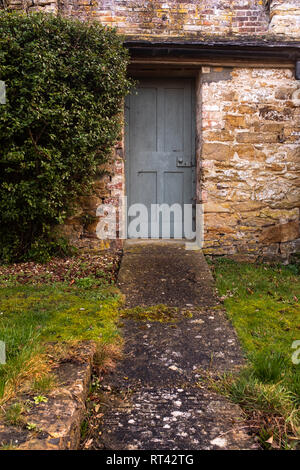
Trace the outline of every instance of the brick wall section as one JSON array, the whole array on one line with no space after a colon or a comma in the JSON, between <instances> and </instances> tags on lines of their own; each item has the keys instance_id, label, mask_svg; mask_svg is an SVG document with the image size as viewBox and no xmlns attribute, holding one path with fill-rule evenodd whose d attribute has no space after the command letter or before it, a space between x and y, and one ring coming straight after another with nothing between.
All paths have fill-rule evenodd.
<instances>
[{"instance_id":1,"label":"brick wall section","mask_svg":"<svg viewBox=\"0 0 300 470\"><path fill-rule=\"evenodd\" d=\"M300 249L299 218L300 194L300 111L299 107L300 83L296 81L292 69L235 69L203 68L202 81L202 154L201 158L202 174L202 199L204 203L205 219L205 249L206 253L256 256L287 258L289 253Z\"/></svg>"},{"instance_id":2,"label":"brick wall section","mask_svg":"<svg viewBox=\"0 0 300 470\"><path fill-rule=\"evenodd\" d=\"M209 35L226 36L242 35L247 36L257 36L269 34L294 38L300 38L300 0L197 0L193 1L187 0L180 2L176 0L162 1L152 0L16 0L5 0L10 8L31 11L42 10L48 12L59 13L67 16L79 18L83 20L96 19L105 25L117 27L119 32L127 36L139 38L155 38L160 37L166 39L174 37L192 38Z\"/></svg>"},{"instance_id":3,"label":"brick wall section","mask_svg":"<svg viewBox=\"0 0 300 470\"><path fill-rule=\"evenodd\" d=\"M105 25L117 27L121 34L141 38L162 37L166 39L174 37L183 37L188 38L203 35L241 35L250 36L270 33L277 35L284 35L293 38L300 37L300 0L201 0L178 2L178 0L161 1L155 0L142 0L138 1L124 0L7 0L8 5L14 9L23 9L30 11L43 10L47 12L60 13L64 15L79 18L83 20L96 19Z\"/></svg>"},{"instance_id":4,"label":"brick wall section","mask_svg":"<svg viewBox=\"0 0 300 470\"><path fill-rule=\"evenodd\" d=\"M178 0L161 1L155 0L132 1L127 0L8 0L10 7L17 9L25 8L28 12L40 9L49 12L59 12L65 15L83 19L94 18L106 25L117 27L122 34L138 37L188 37L200 34L210 34L223 35L239 33L247 35L265 33L268 29L269 20L263 0L202 0L178 2Z\"/></svg>"},{"instance_id":5,"label":"brick wall section","mask_svg":"<svg viewBox=\"0 0 300 470\"><path fill-rule=\"evenodd\" d=\"M94 16L107 25L116 26L121 33L128 35L142 37L164 36L168 38L174 36L178 37L183 36L187 37L203 34L229 34L238 33L247 34L267 32L268 26L268 17L262 1L252 0L201 0L180 2L176 0L166 1L126 1L122 0L108 1L104 0L98 2L94 7Z\"/></svg>"}]
</instances>

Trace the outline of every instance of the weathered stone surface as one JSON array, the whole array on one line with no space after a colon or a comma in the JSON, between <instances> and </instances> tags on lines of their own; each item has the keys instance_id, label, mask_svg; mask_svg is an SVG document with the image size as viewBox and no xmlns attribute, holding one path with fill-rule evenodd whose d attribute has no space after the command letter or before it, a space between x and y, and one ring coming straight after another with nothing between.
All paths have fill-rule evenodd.
<instances>
[{"instance_id":1,"label":"weathered stone surface","mask_svg":"<svg viewBox=\"0 0 300 470\"><path fill-rule=\"evenodd\" d=\"M175 244L166 246L162 244L159 252L157 244L129 244L122 261L119 280L120 286L126 296L127 305L134 306L142 302L145 306L163 303L180 306L176 324L145 321L124 320L124 331L125 343L124 358L115 371L105 377L102 389L102 401L106 404L104 417L99 424L100 436L95 448L110 450L139 450L143 449L160 450L249 449L257 448L257 443L249 436L240 408L209 389L203 378L208 371L213 374L237 370L244 362L235 333L215 295L212 277L204 258L200 252L192 252L185 256L181 246ZM191 317L183 315L187 310ZM177 273L180 266L181 276ZM140 265L144 268L141 274ZM184 284L190 287L184 289Z\"/></svg>"},{"instance_id":2,"label":"weathered stone surface","mask_svg":"<svg viewBox=\"0 0 300 470\"><path fill-rule=\"evenodd\" d=\"M213 213L228 213L233 211L230 209L230 205L227 203L220 204L212 202L208 202L204 204L205 212L208 213L212 212Z\"/></svg>"},{"instance_id":3,"label":"weathered stone surface","mask_svg":"<svg viewBox=\"0 0 300 470\"><path fill-rule=\"evenodd\" d=\"M159 241L139 242L127 240L124 247L124 254L118 278L118 282L127 298L128 306L149 305L160 303L175 306L184 306L192 299L195 304L206 305L214 304L216 300L210 295L213 284L213 279L201 252L195 252L185 249L184 243ZM170 275L170 266L172 266L172 279ZM143 260L144 256L147 260L147 265Z\"/></svg>"},{"instance_id":4,"label":"weathered stone surface","mask_svg":"<svg viewBox=\"0 0 300 470\"><path fill-rule=\"evenodd\" d=\"M121 406L110 412L105 417L104 425L101 429L103 434L100 445L107 450L168 450L172 451L181 450L241 450L258 449L257 445L247 434L243 428L241 411L238 407L204 387L191 388L186 386L182 387L178 386L169 388L165 387L160 388L152 387L136 389L132 394L130 402L127 406Z\"/></svg>"},{"instance_id":5,"label":"weathered stone surface","mask_svg":"<svg viewBox=\"0 0 300 470\"><path fill-rule=\"evenodd\" d=\"M56 372L58 379L59 386L53 391L49 393L47 403L41 403L30 408L25 417L26 422L35 425L36 432L30 432L27 430L0 425L0 445L12 445L21 450L66 450L77 449L80 441L80 426L84 416L85 410L85 402L89 389L93 359L97 348L93 342L83 342L78 347L77 355L79 359L74 359L61 364Z\"/></svg>"},{"instance_id":6,"label":"weathered stone surface","mask_svg":"<svg viewBox=\"0 0 300 470\"><path fill-rule=\"evenodd\" d=\"M260 239L263 243L268 244L272 244L272 243L292 241L298 239L300 235L299 226L299 221L296 221L272 226L263 229L261 235Z\"/></svg>"},{"instance_id":7,"label":"weathered stone surface","mask_svg":"<svg viewBox=\"0 0 300 470\"><path fill-rule=\"evenodd\" d=\"M232 81L207 83L202 86L200 99L205 109L212 103L218 103L218 111L210 111L210 119L203 122L202 129L202 190L205 195L204 214L205 225L204 244L206 253L234 255L247 254L253 259L266 256L271 258L270 245L274 258L289 260L288 249L295 250L297 245L289 244L285 250L279 250L279 243L291 242L298 237L300 189L300 176L299 155L300 134L297 130L299 121L298 104L292 104L287 108L282 106L282 94L299 89L299 85L289 69L249 69L235 68L231 71ZM228 102L228 94L234 90L232 102ZM222 155L221 149L227 146L228 150ZM237 106L235 99L246 104ZM247 123L247 128L240 128L243 122ZM218 157L213 159L213 149ZM237 116L236 122L232 118L233 114Z\"/></svg>"},{"instance_id":8,"label":"weathered stone surface","mask_svg":"<svg viewBox=\"0 0 300 470\"><path fill-rule=\"evenodd\" d=\"M271 19L270 26L270 31L276 34L287 35L299 38L300 34L300 5L298 0L271 0L270 5L270 15Z\"/></svg>"},{"instance_id":9,"label":"weathered stone surface","mask_svg":"<svg viewBox=\"0 0 300 470\"><path fill-rule=\"evenodd\" d=\"M209 160L219 160L221 161L229 159L232 153L231 147L229 145L221 143L204 143L203 145L202 152L203 158Z\"/></svg>"}]
</instances>

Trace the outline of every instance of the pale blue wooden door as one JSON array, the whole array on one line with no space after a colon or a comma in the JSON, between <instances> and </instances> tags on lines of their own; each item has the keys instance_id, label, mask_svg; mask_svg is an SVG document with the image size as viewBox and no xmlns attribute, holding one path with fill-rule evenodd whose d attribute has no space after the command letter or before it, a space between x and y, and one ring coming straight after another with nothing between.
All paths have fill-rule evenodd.
<instances>
[{"instance_id":1,"label":"pale blue wooden door","mask_svg":"<svg viewBox=\"0 0 300 470\"><path fill-rule=\"evenodd\" d=\"M138 214L139 226L139 234L128 233L128 237L181 238L178 234L182 233L183 238L184 204L193 204L194 196L194 171L195 149L194 114L194 96L193 81L189 79L147 79L139 82L139 86L130 94L126 101L125 110L126 131L125 136L126 158L126 184L129 210L134 204L143 204L147 209L147 213L136 214L132 212L128 219L128 227ZM175 204L174 208L181 207L182 213L177 210L176 215L156 211L157 205L166 204L170 207Z\"/></svg>"}]
</instances>

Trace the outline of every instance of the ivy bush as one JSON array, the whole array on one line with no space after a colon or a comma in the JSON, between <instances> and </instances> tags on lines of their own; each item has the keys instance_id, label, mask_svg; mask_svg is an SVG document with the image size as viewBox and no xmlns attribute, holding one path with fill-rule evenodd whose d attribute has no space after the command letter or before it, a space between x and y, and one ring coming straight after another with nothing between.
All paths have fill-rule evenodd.
<instances>
[{"instance_id":1,"label":"ivy bush","mask_svg":"<svg viewBox=\"0 0 300 470\"><path fill-rule=\"evenodd\" d=\"M96 23L86 23L39 13L27 15L0 11L0 80L6 81L7 103L0 105L0 260L5 262L35 258L43 259L57 252L58 248L65 250L66 245L52 238L53 226L62 223L71 210L73 200L89 187L99 165L108 159L113 145L120 136L120 113L123 98L129 91L131 84L126 77L128 54L115 30L106 28Z\"/></svg>"}]
</instances>

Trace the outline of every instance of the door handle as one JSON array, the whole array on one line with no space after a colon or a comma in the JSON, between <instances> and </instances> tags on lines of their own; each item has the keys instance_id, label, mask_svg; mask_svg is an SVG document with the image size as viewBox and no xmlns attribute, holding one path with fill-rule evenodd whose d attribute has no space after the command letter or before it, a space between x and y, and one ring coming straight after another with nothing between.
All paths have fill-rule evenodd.
<instances>
[{"instance_id":1,"label":"door handle","mask_svg":"<svg viewBox=\"0 0 300 470\"><path fill-rule=\"evenodd\" d=\"M192 163L188 161L183 161L183 158L179 157L180 158L177 158L176 166L179 167L192 167Z\"/></svg>"}]
</instances>

